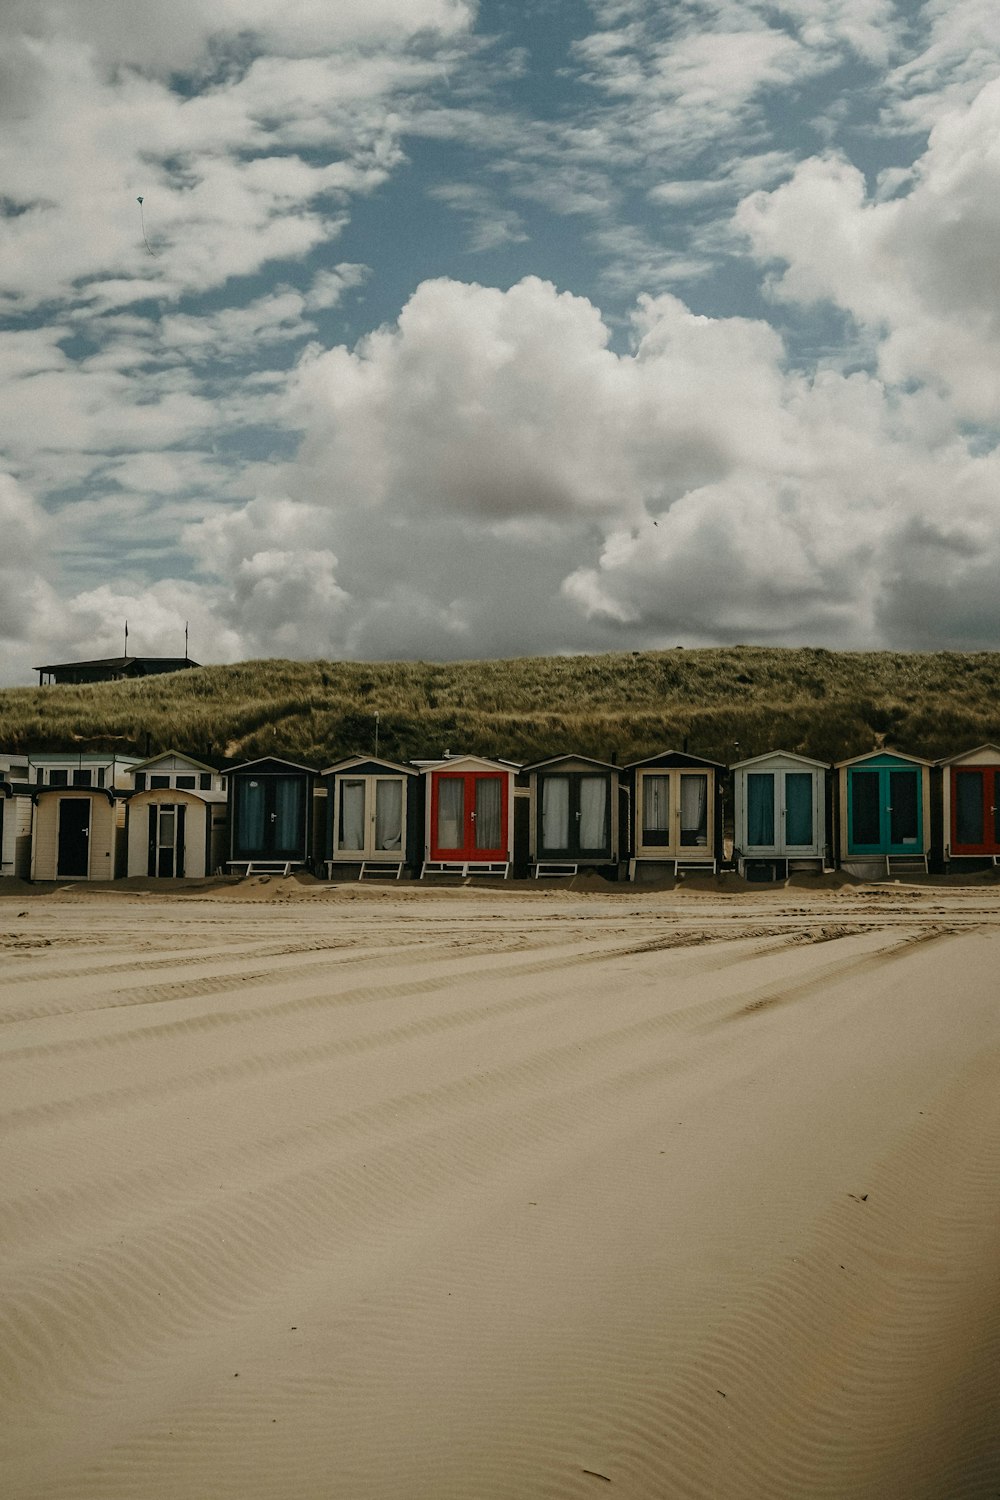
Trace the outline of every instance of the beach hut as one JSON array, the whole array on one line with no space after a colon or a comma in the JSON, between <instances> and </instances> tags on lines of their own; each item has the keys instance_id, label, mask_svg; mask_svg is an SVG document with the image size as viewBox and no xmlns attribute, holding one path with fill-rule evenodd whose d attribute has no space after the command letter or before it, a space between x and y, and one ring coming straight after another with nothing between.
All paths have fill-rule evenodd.
<instances>
[{"instance_id":1,"label":"beach hut","mask_svg":"<svg viewBox=\"0 0 1000 1500\"><path fill-rule=\"evenodd\" d=\"M946 866L957 860L997 863L1000 858L1000 746L988 744L938 762L942 772L941 801L942 850Z\"/></svg>"},{"instance_id":2,"label":"beach hut","mask_svg":"<svg viewBox=\"0 0 1000 1500\"><path fill-rule=\"evenodd\" d=\"M796 753L775 750L737 763L733 769L734 825L734 857L741 876L768 866L774 879L786 877L792 868L824 868L828 851L826 804L828 764Z\"/></svg>"},{"instance_id":3,"label":"beach hut","mask_svg":"<svg viewBox=\"0 0 1000 1500\"><path fill-rule=\"evenodd\" d=\"M421 876L447 874L509 876L513 855L514 779L520 765L504 760L491 760L472 755L446 756L442 759L414 761L425 777L425 835Z\"/></svg>"},{"instance_id":4,"label":"beach hut","mask_svg":"<svg viewBox=\"0 0 1000 1500\"><path fill-rule=\"evenodd\" d=\"M125 794L130 788L130 773L138 758L98 752L78 753L48 752L29 756L33 806L30 867L32 880L111 880L125 873Z\"/></svg>"},{"instance_id":5,"label":"beach hut","mask_svg":"<svg viewBox=\"0 0 1000 1500\"><path fill-rule=\"evenodd\" d=\"M656 878L659 874L692 871L716 872L723 857L723 826L721 812L722 778L726 768L720 764L685 752L666 751L630 764L623 769L631 800L629 864L629 879Z\"/></svg>"},{"instance_id":6,"label":"beach hut","mask_svg":"<svg viewBox=\"0 0 1000 1500\"><path fill-rule=\"evenodd\" d=\"M522 768L528 779L530 809L529 828L529 864L536 877L576 874L581 866L617 869L619 854L619 769L608 763L587 757L565 754Z\"/></svg>"},{"instance_id":7,"label":"beach hut","mask_svg":"<svg viewBox=\"0 0 1000 1500\"><path fill-rule=\"evenodd\" d=\"M219 868L225 856L224 835L227 798L222 775L201 762L171 750L136 765L131 772L133 791L127 803L126 832L126 875L162 878L202 878Z\"/></svg>"},{"instance_id":8,"label":"beach hut","mask_svg":"<svg viewBox=\"0 0 1000 1500\"><path fill-rule=\"evenodd\" d=\"M268 757L239 765L224 773L228 789L229 851L226 863L229 868L244 874L269 871L287 874L310 863L313 852L313 795L316 773L314 769L278 758Z\"/></svg>"},{"instance_id":9,"label":"beach hut","mask_svg":"<svg viewBox=\"0 0 1000 1500\"><path fill-rule=\"evenodd\" d=\"M31 831L33 806L31 788L28 782L29 768L26 757L20 756L0 757L0 876L27 879L30 874Z\"/></svg>"},{"instance_id":10,"label":"beach hut","mask_svg":"<svg viewBox=\"0 0 1000 1500\"><path fill-rule=\"evenodd\" d=\"M384 759L355 755L330 766L322 773L327 790L327 816L324 859L328 879L337 873L364 879L400 879L405 869L416 869L421 862L423 834L422 805L423 782L419 770Z\"/></svg>"},{"instance_id":11,"label":"beach hut","mask_svg":"<svg viewBox=\"0 0 1000 1500\"><path fill-rule=\"evenodd\" d=\"M840 863L850 872L866 878L927 871L931 832L930 801L930 761L899 752L881 749L838 763L839 845Z\"/></svg>"}]
</instances>

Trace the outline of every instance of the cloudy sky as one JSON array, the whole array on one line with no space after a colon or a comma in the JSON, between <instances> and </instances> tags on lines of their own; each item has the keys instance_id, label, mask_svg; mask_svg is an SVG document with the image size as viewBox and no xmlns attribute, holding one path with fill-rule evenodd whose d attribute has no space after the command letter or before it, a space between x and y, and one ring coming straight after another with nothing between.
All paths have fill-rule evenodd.
<instances>
[{"instance_id":1,"label":"cloudy sky","mask_svg":"<svg viewBox=\"0 0 1000 1500\"><path fill-rule=\"evenodd\" d=\"M990 0L350 0L0 0L0 682L29 682L35 663L120 652L126 617L133 651L179 655L189 621L192 656L208 663L263 655L446 658L742 642L926 649L1000 647L1000 17Z\"/></svg>"}]
</instances>

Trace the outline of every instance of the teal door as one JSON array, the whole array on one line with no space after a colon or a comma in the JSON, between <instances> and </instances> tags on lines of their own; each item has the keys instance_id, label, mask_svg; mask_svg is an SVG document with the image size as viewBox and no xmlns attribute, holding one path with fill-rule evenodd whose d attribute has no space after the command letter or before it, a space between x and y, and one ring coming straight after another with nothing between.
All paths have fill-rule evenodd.
<instances>
[{"instance_id":1,"label":"teal door","mask_svg":"<svg viewBox=\"0 0 1000 1500\"><path fill-rule=\"evenodd\" d=\"M815 845L814 818L814 777L812 772L777 771L749 772L746 779L746 853L781 857L813 849Z\"/></svg>"},{"instance_id":2,"label":"teal door","mask_svg":"<svg viewBox=\"0 0 1000 1500\"><path fill-rule=\"evenodd\" d=\"M889 855L923 852L920 768L880 766L848 769L848 853L853 854Z\"/></svg>"}]
</instances>

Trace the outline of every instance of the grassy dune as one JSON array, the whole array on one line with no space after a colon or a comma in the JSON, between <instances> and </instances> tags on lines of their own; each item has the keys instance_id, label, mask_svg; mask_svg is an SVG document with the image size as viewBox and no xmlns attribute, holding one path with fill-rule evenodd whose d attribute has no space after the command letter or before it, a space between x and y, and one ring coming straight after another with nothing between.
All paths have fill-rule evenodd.
<instances>
[{"instance_id":1,"label":"grassy dune","mask_svg":"<svg viewBox=\"0 0 1000 1500\"><path fill-rule=\"evenodd\" d=\"M179 748L214 763L239 761L270 752L321 766L353 751L373 749L376 710L380 715L379 752L396 760L460 750L531 760L570 750L624 763L666 747L684 748L728 763L779 746L829 761L860 753L883 743L933 758L1000 738L1000 653L844 653L813 649L735 647L453 663L354 663L269 660L205 668L129 683L10 689L0 692L0 750L119 748L124 754Z\"/></svg>"}]
</instances>

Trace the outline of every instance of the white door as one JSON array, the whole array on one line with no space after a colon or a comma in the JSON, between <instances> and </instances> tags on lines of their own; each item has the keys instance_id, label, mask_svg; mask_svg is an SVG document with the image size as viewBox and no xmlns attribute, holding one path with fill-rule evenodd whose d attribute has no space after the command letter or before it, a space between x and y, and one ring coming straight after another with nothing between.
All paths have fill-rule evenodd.
<instances>
[{"instance_id":1,"label":"white door","mask_svg":"<svg viewBox=\"0 0 1000 1500\"><path fill-rule=\"evenodd\" d=\"M402 861L404 857L406 788L404 778L395 776L340 776L337 781L336 816L334 844L334 857L359 861L376 859Z\"/></svg>"}]
</instances>

